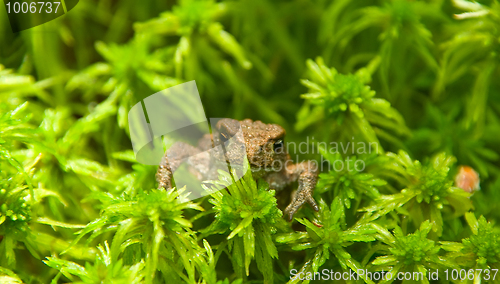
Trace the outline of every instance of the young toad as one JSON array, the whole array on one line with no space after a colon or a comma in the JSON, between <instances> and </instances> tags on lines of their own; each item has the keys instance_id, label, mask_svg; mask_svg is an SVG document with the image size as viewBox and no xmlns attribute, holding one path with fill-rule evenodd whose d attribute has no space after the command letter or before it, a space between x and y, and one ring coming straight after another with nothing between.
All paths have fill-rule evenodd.
<instances>
[{"instance_id":1,"label":"young toad","mask_svg":"<svg viewBox=\"0 0 500 284\"><path fill-rule=\"evenodd\" d=\"M312 196L313 191L317 183L318 167L311 161L306 161L294 164L286 150L284 141L285 131L281 126L274 124L266 124L260 121L254 121L247 119L240 121L229 119L221 119L216 125L212 141L211 135L205 135L199 142L197 148L182 142L177 142L165 153L156 175L160 188L172 189L172 177L173 173L183 161L187 161L191 171L201 180L213 179L217 177L217 173L212 166L214 158L227 161L231 164L240 163L246 153L254 178L261 178L268 182L271 189L281 190L293 182L298 181L298 188L292 198L291 202L284 211L289 216L288 220L291 221L295 212L306 202L310 204L314 210L319 211L318 206ZM223 145L224 153L216 152L211 155L203 155L208 150L214 150L213 145Z\"/></svg>"}]
</instances>

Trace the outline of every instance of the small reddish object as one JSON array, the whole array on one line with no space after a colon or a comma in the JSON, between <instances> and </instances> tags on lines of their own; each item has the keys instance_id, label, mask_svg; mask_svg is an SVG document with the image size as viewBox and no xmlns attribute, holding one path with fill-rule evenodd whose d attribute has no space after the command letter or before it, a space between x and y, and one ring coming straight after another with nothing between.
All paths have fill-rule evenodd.
<instances>
[{"instance_id":1,"label":"small reddish object","mask_svg":"<svg viewBox=\"0 0 500 284\"><path fill-rule=\"evenodd\" d=\"M461 188L465 191L471 193L475 191L480 189L479 181L480 183L479 175L474 169L468 166L460 166L457 174L455 178L455 185L460 188Z\"/></svg>"}]
</instances>

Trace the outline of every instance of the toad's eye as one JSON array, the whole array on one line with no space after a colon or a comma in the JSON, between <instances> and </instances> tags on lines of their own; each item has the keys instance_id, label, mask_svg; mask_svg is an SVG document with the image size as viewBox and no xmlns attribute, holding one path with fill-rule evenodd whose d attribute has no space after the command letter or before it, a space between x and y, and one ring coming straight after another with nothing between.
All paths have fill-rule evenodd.
<instances>
[{"instance_id":1,"label":"toad's eye","mask_svg":"<svg viewBox=\"0 0 500 284\"><path fill-rule=\"evenodd\" d=\"M227 142L229 139L228 135L224 133L220 133L220 139L222 142L223 143Z\"/></svg>"},{"instance_id":2,"label":"toad's eye","mask_svg":"<svg viewBox=\"0 0 500 284\"><path fill-rule=\"evenodd\" d=\"M282 152L283 150L283 148L284 144L282 139L278 140L274 143L273 148L275 152Z\"/></svg>"}]
</instances>

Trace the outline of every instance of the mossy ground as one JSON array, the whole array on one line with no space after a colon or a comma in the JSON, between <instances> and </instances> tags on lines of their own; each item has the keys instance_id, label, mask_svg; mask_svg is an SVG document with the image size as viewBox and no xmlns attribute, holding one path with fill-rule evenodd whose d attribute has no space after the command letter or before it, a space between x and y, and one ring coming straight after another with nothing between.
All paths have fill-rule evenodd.
<instances>
[{"instance_id":1,"label":"mossy ground","mask_svg":"<svg viewBox=\"0 0 500 284\"><path fill-rule=\"evenodd\" d=\"M360 269L368 271L421 272L439 269L439 283L480 283L472 280L445 280L445 269L464 269L469 279L479 277L478 270L490 271L490 283L500 283L500 274L493 280L494 269L500 269L500 161L500 3L496 0L431 0L239 1L91 1L81 2L64 17L19 33L11 33L6 13L0 14L0 283L299 283L292 273L313 273L325 269L341 272ZM155 167L137 163L131 146L127 115L133 105L155 92L191 80L196 80L207 117L249 118L282 125L287 131L287 142L321 145L309 153L291 153L294 160L323 160L322 165L346 165L345 170L323 169L314 196L321 209L318 213L305 205L289 224L281 214L290 193L269 191L267 183L252 178L250 173L236 182L227 172L208 188L221 189L203 198L188 201L189 188L167 191L155 189ZM455 186L454 179L460 165L468 165L479 173L482 188L472 195ZM356 143L352 151L332 152L330 143ZM373 143L375 151L361 151L363 143ZM363 277L346 283L379 282ZM365 166L361 171L354 170L357 160Z\"/></svg>"}]
</instances>

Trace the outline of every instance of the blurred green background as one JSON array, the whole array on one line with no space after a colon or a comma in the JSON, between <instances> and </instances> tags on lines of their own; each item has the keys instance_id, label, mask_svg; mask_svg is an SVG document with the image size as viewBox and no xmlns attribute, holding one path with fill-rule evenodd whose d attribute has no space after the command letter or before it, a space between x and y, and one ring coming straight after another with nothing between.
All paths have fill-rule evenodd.
<instances>
[{"instance_id":1,"label":"blurred green background","mask_svg":"<svg viewBox=\"0 0 500 284\"><path fill-rule=\"evenodd\" d=\"M315 199L324 199L329 208L340 197L345 230L362 219L356 210L370 205L378 224L389 229L403 227L402 235L413 233L428 216L434 229L429 238L434 242L458 242L474 233L475 218L482 215L495 224L499 219L500 181L500 3L496 0L471 2L464 0L398 0L272 1L262 0L220 1L82 1L65 16L25 31L13 34L5 10L0 11L0 188L0 282L48 283L56 276L55 283L77 282L92 283L117 283L168 282L167 271L175 274L175 281L195 283L229 281L281 283L289 280L288 267L316 271L322 266L346 270L346 264L327 257L292 246L306 236L293 235L295 231L312 232L305 221L291 225L278 221L269 232L290 234L290 238L273 239L278 248L270 270L262 267L270 264L250 253L240 257L231 249L220 245L225 237L214 233L210 224L222 213L205 198L199 202L206 212L199 214L181 206L158 212L175 212L193 224L193 229L179 220L186 244L194 241L195 251L210 255L201 239L206 237L216 253L216 261L185 262L170 250L159 253L177 267L171 271L140 254L158 253L158 248L136 248L144 239L111 233L128 215L114 210L113 224L102 221L108 205L154 198L141 191L155 188L155 167L137 164L131 151L127 115L131 107L154 92L195 79L207 117L249 118L282 125L287 130L287 141L300 142L311 136L322 142L377 142L381 152L361 157L367 164L366 176L333 173L322 175ZM455 268L498 267L500 244L498 225L489 225L488 246L477 245L492 255L476 261L478 250L464 252L471 262L459 262L458 255L448 256ZM481 175L481 189L468 199L451 189L458 165L469 165ZM372 243L353 246L350 253L362 266L373 267L375 257L385 255ZM94 239L75 243L76 232L88 224L82 236L100 230ZM466 248L442 244L436 256ZM298 216L322 221L307 207ZM386 212L375 204L390 204L402 209ZM394 197L389 203L379 202L379 193ZM106 261L104 239L111 245L110 259ZM403 187L415 191L415 195L398 195ZM374 181L355 186L347 179ZM472 209L477 217L464 218L464 212ZM302 159L318 158L318 155L298 155ZM42 261L48 256L54 257L47 267ZM371 227L370 236L384 233ZM71 266L90 261L87 268ZM427 260L421 267L435 267ZM407 154L384 155L402 150ZM346 156L328 156L333 161ZM425 167L411 163L419 159ZM306 266L314 258L318 265ZM73 242L73 248L60 255ZM238 272L238 264L247 269Z\"/></svg>"}]
</instances>

